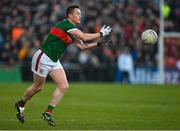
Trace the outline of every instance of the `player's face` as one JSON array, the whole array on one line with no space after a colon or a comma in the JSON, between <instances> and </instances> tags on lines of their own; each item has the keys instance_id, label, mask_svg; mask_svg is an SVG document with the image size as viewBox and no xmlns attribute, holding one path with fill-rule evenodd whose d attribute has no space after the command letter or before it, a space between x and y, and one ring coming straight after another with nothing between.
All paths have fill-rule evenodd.
<instances>
[{"instance_id":1,"label":"player's face","mask_svg":"<svg viewBox=\"0 0 180 131\"><path fill-rule=\"evenodd\" d=\"M77 8L76 7L71 15L71 18L72 22L76 24L80 24L81 18L81 13L80 9Z\"/></svg>"}]
</instances>

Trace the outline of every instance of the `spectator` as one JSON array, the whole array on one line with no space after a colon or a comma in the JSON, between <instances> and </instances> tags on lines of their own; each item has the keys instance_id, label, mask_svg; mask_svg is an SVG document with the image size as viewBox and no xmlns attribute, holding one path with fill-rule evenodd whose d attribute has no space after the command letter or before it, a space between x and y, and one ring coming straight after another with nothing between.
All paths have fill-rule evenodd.
<instances>
[{"instance_id":1,"label":"spectator","mask_svg":"<svg viewBox=\"0 0 180 131\"><path fill-rule=\"evenodd\" d=\"M121 73L121 82L124 83L132 83L133 81L133 67L134 69L133 65L134 66L132 57L128 49L126 47L118 57L118 61L117 65L118 63L118 68Z\"/></svg>"}]
</instances>

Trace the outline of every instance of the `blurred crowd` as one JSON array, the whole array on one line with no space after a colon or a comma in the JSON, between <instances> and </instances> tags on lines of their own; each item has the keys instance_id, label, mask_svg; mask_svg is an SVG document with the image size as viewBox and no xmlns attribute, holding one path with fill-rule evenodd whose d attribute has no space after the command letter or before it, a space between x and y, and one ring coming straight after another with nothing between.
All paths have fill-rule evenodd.
<instances>
[{"instance_id":1,"label":"blurred crowd","mask_svg":"<svg viewBox=\"0 0 180 131\"><path fill-rule=\"evenodd\" d=\"M165 25L165 31L168 32L178 32L180 37L180 1L178 0L174 0L172 3L172 0L165 0L165 3L163 8L163 12L165 20L164 27ZM167 36L164 40L165 48L164 52L165 56L165 67L168 68L178 68L176 69L180 70L180 38L174 37L168 38Z\"/></svg>"},{"instance_id":2,"label":"blurred crowd","mask_svg":"<svg viewBox=\"0 0 180 131\"><path fill-rule=\"evenodd\" d=\"M73 46L69 46L61 60L61 62L69 75L69 79L86 80L113 80L116 69L118 66L118 59L124 51L130 54L134 66L157 66L157 44L151 46L142 44L140 37L143 30L151 28L158 32L159 28L159 5L158 0L87 0L89 1L83 0L1 0L0 5L0 66L13 67L20 64L22 70L25 74L30 73L30 67L31 59L34 53L40 46L43 42L52 26L56 24L56 22L64 19L66 7L72 4L80 4L82 11L82 23L77 27L84 32L98 32L104 23L105 24L112 26L112 30L111 37L114 43L109 46L99 47L91 50L81 51ZM177 26L174 26L175 29L178 29ZM179 15L178 10L177 11L177 15ZM27 77L30 75L23 75Z\"/></svg>"},{"instance_id":3,"label":"blurred crowd","mask_svg":"<svg viewBox=\"0 0 180 131\"><path fill-rule=\"evenodd\" d=\"M180 23L179 25L180 21L180 1L178 0L165 0L164 3L163 12L165 19L165 31L172 32L180 32Z\"/></svg>"},{"instance_id":4,"label":"blurred crowd","mask_svg":"<svg viewBox=\"0 0 180 131\"><path fill-rule=\"evenodd\" d=\"M165 38L165 49L164 51L165 55L165 59L164 63L166 68L177 68L180 72L180 38L172 38L168 39L170 38Z\"/></svg>"}]
</instances>

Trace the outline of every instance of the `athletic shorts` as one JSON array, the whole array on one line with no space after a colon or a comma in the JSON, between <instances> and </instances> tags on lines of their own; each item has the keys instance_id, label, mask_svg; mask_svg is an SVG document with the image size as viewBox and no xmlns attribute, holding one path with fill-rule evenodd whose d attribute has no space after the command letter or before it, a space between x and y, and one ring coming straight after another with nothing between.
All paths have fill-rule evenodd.
<instances>
[{"instance_id":1,"label":"athletic shorts","mask_svg":"<svg viewBox=\"0 0 180 131\"><path fill-rule=\"evenodd\" d=\"M40 50L37 50L33 56L32 61L31 69L33 73L42 77L47 77L47 76L52 70L59 69L63 68L60 62L59 63L59 59L57 62L53 62L46 54L39 49Z\"/></svg>"}]
</instances>

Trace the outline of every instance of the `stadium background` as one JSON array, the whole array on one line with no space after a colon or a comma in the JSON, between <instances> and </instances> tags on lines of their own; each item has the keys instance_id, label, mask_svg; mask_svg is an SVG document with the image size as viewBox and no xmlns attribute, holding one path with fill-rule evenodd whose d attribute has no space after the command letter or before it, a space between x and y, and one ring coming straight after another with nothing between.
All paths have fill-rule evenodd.
<instances>
[{"instance_id":1,"label":"stadium background","mask_svg":"<svg viewBox=\"0 0 180 131\"><path fill-rule=\"evenodd\" d=\"M77 48L72 46L67 49L61 61L67 73L69 81L112 81L123 82L121 70L118 69L118 59L124 51L127 51L133 61L130 71L133 74L131 80L132 83L158 83L158 48L157 44L152 46L144 45L140 39L141 33L146 29L152 28L159 34L160 15L159 4L159 0L146 1L148 0L111 0L90 1L76 0L77 1L69 0L55 0L51 1L47 0L33 0L29 1L25 0L2 0L0 6L0 51L1 81L5 81L5 76L11 80L12 79L9 70L18 76L22 76L22 81L28 81L32 80L32 74L30 70L31 60L33 53L39 48L52 26L59 20L64 19L65 8L72 3L77 3L81 5L83 17L82 24L77 26L85 32L97 32L103 24L111 25L113 31L111 35L113 41L113 45L98 48L82 52ZM170 46L165 46L165 76L166 83L179 83L180 81L179 65L180 61L179 44L179 38L170 39L166 37L165 42ZM172 2L171 0L166 0L165 3L164 13L165 21L165 31L172 32L177 32L180 30L179 23L179 2L176 0Z\"/></svg>"}]
</instances>

